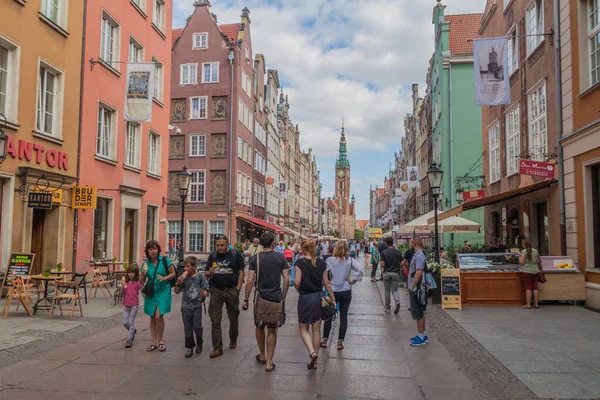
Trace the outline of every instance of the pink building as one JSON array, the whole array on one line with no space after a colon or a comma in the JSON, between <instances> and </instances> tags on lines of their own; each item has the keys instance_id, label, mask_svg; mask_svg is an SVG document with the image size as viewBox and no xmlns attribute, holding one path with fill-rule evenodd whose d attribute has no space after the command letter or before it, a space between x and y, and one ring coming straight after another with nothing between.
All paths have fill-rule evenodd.
<instances>
[{"instance_id":1,"label":"pink building","mask_svg":"<svg viewBox=\"0 0 600 400\"><path fill-rule=\"evenodd\" d=\"M168 145L169 105L170 82L166 77L171 76L171 28L172 0L99 0L87 3L85 34L85 60L82 107L82 133L80 155L80 184L97 188L97 209L79 210L77 236L77 266L86 260L115 257L126 262L141 262L146 241L154 238L165 243L165 228L161 223L167 214L162 204L167 192L168 154L162 149ZM154 63L155 73L151 122L137 124L124 121L123 111L125 100L127 61Z\"/></svg>"}]
</instances>

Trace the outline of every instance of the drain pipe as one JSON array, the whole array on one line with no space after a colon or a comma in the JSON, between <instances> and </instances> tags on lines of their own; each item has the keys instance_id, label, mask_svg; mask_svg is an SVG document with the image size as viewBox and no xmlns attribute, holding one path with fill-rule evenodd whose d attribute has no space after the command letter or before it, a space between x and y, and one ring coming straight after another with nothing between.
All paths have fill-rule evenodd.
<instances>
[{"instance_id":1,"label":"drain pipe","mask_svg":"<svg viewBox=\"0 0 600 400\"><path fill-rule=\"evenodd\" d=\"M235 50L232 46L229 50L228 60L230 65L230 73L231 77L230 84L230 117L229 136L230 136L228 145L229 161L229 169L228 202L228 237L231 244L232 239L232 227L233 223L232 216L232 194L233 184L232 186L233 178L233 144L234 140L233 133L233 120L234 116L233 109L234 103L233 99L234 95L234 72Z\"/></svg>"},{"instance_id":2,"label":"drain pipe","mask_svg":"<svg viewBox=\"0 0 600 400\"><path fill-rule=\"evenodd\" d=\"M560 19L560 9L559 0L554 0L554 22L555 70L555 75L557 106L557 128L558 156L559 172L562 176L559 176L560 220L560 241L561 255L566 255L566 236L564 179L564 165L563 150L561 141L563 137L563 122L562 85L561 62Z\"/></svg>"}]
</instances>

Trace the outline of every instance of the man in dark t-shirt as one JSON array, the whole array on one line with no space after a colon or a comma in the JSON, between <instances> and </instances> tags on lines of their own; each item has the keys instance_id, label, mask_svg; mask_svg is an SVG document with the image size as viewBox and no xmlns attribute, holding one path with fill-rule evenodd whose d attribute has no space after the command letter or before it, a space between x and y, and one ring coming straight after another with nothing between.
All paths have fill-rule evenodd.
<instances>
[{"instance_id":1,"label":"man in dark t-shirt","mask_svg":"<svg viewBox=\"0 0 600 400\"><path fill-rule=\"evenodd\" d=\"M395 301L395 307L394 314L398 314L400 310L399 286L402 260L403 260L402 253L393 246L393 238L386 238L387 249L382 252L380 265L381 263L384 286L385 310L388 313L391 309L391 303L390 292L393 296Z\"/></svg>"},{"instance_id":2,"label":"man in dark t-shirt","mask_svg":"<svg viewBox=\"0 0 600 400\"><path fill-rule=\"evenodd\" d=\"M230 349L237 348L237 339L239 332L239 295L244 279L245 264L242 254L238 251L229 247L228 237L224 235L217 235L216 240L217 250L209 255L207 262L207 270L204 275L210 279L210 290L209 315L212 326L211 334L212 338L213 351L208 357L215 358L223 355L223 347L221 330L222 310L223 304L225 304L230 324L229 334L230 338Z\"/></svg>"},{"instance_id":3,"label":"man in dark t-shirt","mask_svg":"<svg viewBox=\"0 0 600 400\"><path fill-rule=\"evenodd\" d=\"M248 278L245 289L245 295L243 307L244 311L248 310L249 298L256 278L257 282L257 289L261 299L271 302L284 302L289 288L289 266L283 255L273 250L273 245L275 238L274 234L270 232L264 232L260 238L260 244L263 250L255 256L250 259ZM277 327L266 326L255 320L256 330L256 336L259 349L259 354L256 359L260 363L266 363L266 370L270 372L274 369L273 359L277 337ZM265 326L267 329L267 333L265 336ZM283 287L281 282L283 277Z\"/></svg>"}]
</instances>

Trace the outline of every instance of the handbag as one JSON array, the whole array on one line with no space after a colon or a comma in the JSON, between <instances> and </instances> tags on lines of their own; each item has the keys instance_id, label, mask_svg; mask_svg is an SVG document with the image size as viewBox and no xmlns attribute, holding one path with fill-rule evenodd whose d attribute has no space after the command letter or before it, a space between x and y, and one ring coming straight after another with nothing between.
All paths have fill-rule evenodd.
<instances>
[{"instance_id":1,"label":"handbag","mask_svg":"<svg viewBox=\"0 0 600 400\"><path fill-rule=\"evenodd\" d=\"M547 280L541 264L541 260L538 255L538 267L539 271L538 282L544 284Z\"/></svg>"},{"instance_id":2,"label":"handbag","mask_svg":"<svg viewBox=\"0 0 600 400\"><path fill-rule=\"evenodd\" d=\"M337 313L336 306L333 302L329 296L321 296L321 319L324 321L332 320L335 319Z\"/></svg>"},{"instance_id":3,"label":"handbag","mask_svg":"<svg viewBox=\"0 0 600 400\"><path fill-rule=\"evenodd\" d=\"M142 289L142 294L147 297L153 297L155 292L154 283L156 276L157 271L155 269L155 273L154 276L151 281L147 280L143 288Z\"/></svg>"},{"instance_id":4,"label":"handbag","mask_svg":"<svg viewBox=\"0 0 600 400\"><path fill-rule=\"evenodd\" d=\"M283 301L279 302L273 302L263 299L260 295L258 288L260 265L260 253L256 255L257 262L257 266L254 297L254 318L256 327L262 327L264 326L272 328L280 328L285 323Z\"/></svg>"}]
</instances>

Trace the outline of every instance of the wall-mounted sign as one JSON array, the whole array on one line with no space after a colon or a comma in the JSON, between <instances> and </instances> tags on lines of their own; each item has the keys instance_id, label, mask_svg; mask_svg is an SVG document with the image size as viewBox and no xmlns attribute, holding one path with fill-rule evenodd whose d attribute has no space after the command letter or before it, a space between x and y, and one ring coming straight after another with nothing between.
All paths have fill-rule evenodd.
<instances>
[{"instance_id":1,"label":"wall-mounted sign","mask_svg":"<svg viewBox=\"0 0 600 400\"><path fill-rule=\"evenodd\" d=\"M529 160L525 159L521 159L519 163L519 173L522 175L534 176L541 177L549 179L554 179L555 175L555 164L551 163Z\"/></svg>"},{"instance_id":2,"label":"wall-mounted sign","mask_svg":"<svg viewBox=\"0 0 600 400\"><path fill-rule=\"evenodd\" d=\"M67 170L68 168L68 154L54 149L46 148L40 144L27 141L20 139L15 144L15 140L12 136L8 136L7 142L6 153L11 155L13 158L17 158L23 160L30 161L34 160L37 164L41 164L43 159L47 165L52 168L58 167L58 169Z\"/></svg>"},{"instance_id":3,"label":"wall-mounted sign","mask_svg":"<svg viewBox=\"0 0 600 400\"><path fill-rule=\"evenodd\" d=\"M53 198L52 193L48 192L29 192L28 197L28 208L45 209L52 209Z\"/></svg>"},{"instance_id":4,"label":"wall-mounted sign","mask_svg":"<svg viewBox=\"0 0 600 400\"><path fill-rule=\"evenodd\" d=\"M479 189L477 190L465 191L462 193L463 201L466 202L482 199L486 197L486 194L484 189Z\"/></svg>"},{"instance_id":5,"label":"wall-mounted sign","mask_svg":"<svg viewBox=\"0 0 600 400\"><path fill-rule=\"evenodd\" d=\"M383 231L382 233L382 228L369 228L368 231L368 237L376 239L381 238Z\"/></svg>"},{"instance_id":6,"label":"wall-mounted sign","mask_svg":"<svg viewBox=\"0 0 600 400\"><path fill-rule=\"evenodd\" d=\"M63 192L62 188L57 190L49 193L53 194L52 195L52 202L55 203L59 204L62 203L63 197Z\"/></svg>"},{"instance_id":7,"label":"wall-mounted sign","mask_svg":"<svg viewBox=\"0 0 600 400\"><path fill-rule=\"evenodd\" d=\"M77 209L96 209L96 187L86 186L74 186L73 191L72 208Z\"/></svg>"}]
</instances>

